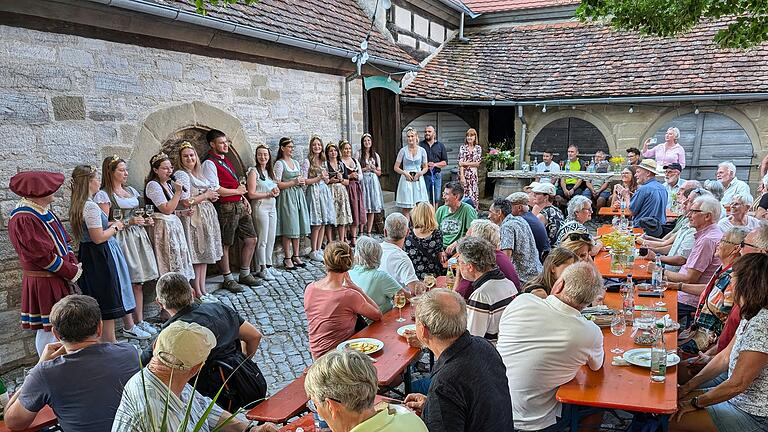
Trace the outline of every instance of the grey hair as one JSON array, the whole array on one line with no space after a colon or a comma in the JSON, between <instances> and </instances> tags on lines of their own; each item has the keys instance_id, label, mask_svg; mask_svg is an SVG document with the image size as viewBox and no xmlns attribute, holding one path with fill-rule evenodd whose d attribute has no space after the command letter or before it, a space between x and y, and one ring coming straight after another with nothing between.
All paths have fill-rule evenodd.
<instances>
[{"instance_id":1,"label":"grey hair","mask_svg":"<svg viewBox=\"0 0 768 432\"><path fill-rule=\"evenodd\" d=\"M733 226L724 233L723 237L732 242L739 244L743 241L747 234L749 234L750 230L742 226Z\"/></svg>"},{"instance_id":2,"label":"grey hair","mask_svg":"<svg viewBox=\"0 0 768 432\"><path fill-rule=\"evenodd\" d=\"M764 186L768 187L768 174L767 174L762 178L762 182Z\"/></svg>"},{"instance_id":3,"label":"grey hair","mask_svg":"<svg viewBox=\"0 0 768 432\"><path fill-rule=\"evenodd\" d=\"M423 324L434 338L445 341L457 338L467 331L467 310L465 301L459 294L454 291L443 288L434 288L421 296L420 300L416 304L415 316L417 321Z\"/></svg>"},{"instance_id":4,"label":"grey hair","mask_svg":"<svg viewBox=\"0 0 768 432\"><path fill-rule=\"evenodd\" d=\"M724 194L725 190L723 184L718 180L706 180L704 184L704 188L713 194L716 199L721 200Z\"/></svg>"},{"instance_id":5,"label":"grey hair","mask_svg":"<svg viewBox=\"0 0 768 432\"><path fill-rule=\"evenodd\" d=\"M179 310L192 304L193 300L191 285L186 277L180 273L176 272L169 272L162 275L156 282L156 295L157 299L165 308L170 309Z\"/></svg>"},{"instance_id":6,"label":"grey hair","mask_svg":"<svg viewBox=\"0 0 768 432\"><path fill-rule=\"evenodd\" d=\"M471 222L469 230L471 231L472 235L487 240L497 250L500 246L500 227L494 223L487 219L476 219Z\"/></svg>"},{"instance_id":7,"label":"grey hair","mask_svg":"<svg viewBox=\"0 0 768 432\"><path fill-rule=\"evenodd\" d=\"M753 230L757 233L755 240L755 246L756 246L762 249L768 249L768 222L764 221L761 221L760 225Z\"/></svg>"},{"instance_id":8,"label":"grey hair","mask_svg":"<svg viewBox=\"0 0 768 432\"><path fill-rule=\"evenodd\" d=\"M713 221L717 221L720 219L722 206L717 198L712 196L700 196L695 199L693 203L700 203L700 210L710 213L712 215Z\"/></svg>"},{"instance_id":9,"label":"grey hair","mask_svg":"<svg viewBox=\"0 0 768 432\"><path fill-rule=\"evenodd\" d=\"M329 399L338 401L351 411L358 413L362 412L372 407L378 388L376 370L371 359L365 355L353 350L338 351L334 349L316 360L307 372L304 384L306 394L311 398L321 403Z\"/></svg>"},{"instance_id":10,"label":"grey hair","mask_svg":"<svg viewBox=\"0 0 768 432\"><path fill-rule=\"evenodd\" d=\"M489 241L479 237L469 236L463 238L458 242L456 250L461 256L466 263L474 266L476 270L484 273L496 267L495 247Z\"/></svg>"},{"instance_id":11,"label":"grey hair","mask_svg":"<svg viewBox=\"0 0 768 432\"><path fill-rule=\"evenodd\" d=\"M564 283L562 294L567 300L574 304L581 305L586 305L591 303L596 299L603 289L603 279L596 267L593 263L580 261L568 266L563 272L561 276Z\"/></svg>"},{"instance_id":12,"label":"grey hair","mask_svg":"<svg viewBox=\"0 0 768 432\"><path fill-rule=\"evenodd\" d=\"M360 236L357 241L355 251L355 263L366 269L376 269L380 266L382 253L383 253L381 245L377 241L370 237L366 236Z\"/></svg>"},{"instance_id":13,"label":"grey hair","mask_svg":"<svg viewBox=\"0 0 768 432\"><path fill-rule=\"evenodd\" d=\"M732 198L730 202L737 201L741 204L748 206L751 206L754 202L754 198L750 195L739 194L735 194Z\"/></svg>"},{"instance_id":14,"label":"grey hair","mask_svg":"<svg viewBox=\"0 0 768 432\"><path fill-rule=\"evenodd\" d=\"M701 183L697 180L687 180L683 183L682 187L685 189L691 189L700 188L702 187Z\"/></svg>"},{"instance_id":15,"label":"grey hair","mask_svg":"<svg viewBox=\"0 0 768 432\"><path fill-rule=\"evenodd\" d=\"M408 232L408 219L402 214L398 212L394 212L385 218L385 228L386 239L392 241L398 241L404 239Z\"/></svg>"},{"instance_id":16,"label":"grey hair","mask_svg":"<svg viewBox=\"0 0 768 432\"><path fill-rule=\"evenodd\" d=\"M513 204L528 204L529 195L525 192L515 192L508 196L507 199L509 201Z\"/></svg>"},{"instance_id":17,"label":"grey hair","mask_svg":"<svg viewBox=\"0 0 768 432\"><path fill-rule=\"evenodd\" d=\"M582 195L577 195L572 197L568 204L567 209L567 213L569 218L574 218L576 212L584 208L584 204L589 204L591 207L591 200Z\"/></svg>"},{"instance_id":18,"label":"grey hair","mask_svg":"<svg viewBox=\"0 0 768 432\"><path fill-rule=\"evenodd\" d=\"M729 171L735 175L736 173L736 167L734 163L730 161L726 161L719 164L718 163L718 168L725 168Z\"/></svg>"},{"instance_id":19,"label":"grey hair","mask_svg":"<svg viewBox=\"0 0 768 432\"><path fill-rule=\"evenodd\" d=\"M675 141L678 141L680 137L680 132L679 128L675 127L671 127L667 129L670 130L672 130L673 133L675 138Z\"/></svg>"}]
</instances>

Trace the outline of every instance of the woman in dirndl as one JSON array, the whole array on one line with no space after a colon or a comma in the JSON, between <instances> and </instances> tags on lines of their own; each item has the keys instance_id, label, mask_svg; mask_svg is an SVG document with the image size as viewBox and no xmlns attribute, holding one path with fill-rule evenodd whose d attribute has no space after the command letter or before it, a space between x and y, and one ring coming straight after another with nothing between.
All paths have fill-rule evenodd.
<instances>
[{"instance_id":1,"label":"woman in dirndl","mask_svg":"<svg viewBox=\"0 0 768 432\"><path fill-rule=\"evenodd\" d=\"M323 143L319 136L314 135L310 138L308 158L302 163L302 174L306 179L306 200L308 205L311 230L311 245L310 260L322 262L323 258L322 245L326 230L330 231L336 220L333 196L327 182L329 178L325 163L326 159L323 150Z\"/></svg>"},{"instance_id":2,"label":"woman in dirndl","mask_svg":"<svg viewBox=\"0 0 768 432\"><path fill-rule=\"evenodd\" d=\"M150 158L150 170L145 181L145 201L151 214L147 213L147 216L154 218L154 226L152 230L153 245L160 275L173 271L181 273L189 280L194 279L195 275L189 250L181 220L176 214L183 192L183 184L177 180L172 182L173 166L168 156L162 152Z\"/></svg>"},{"instance_id":3,"label":"woman in dirndl","mask_svg":"<svg viewBox=\"0 0 768 432\"><path fill-rule=\"evenodd\" d=\"M349 198L349 194L346 187L349 183L348 172L345 166L340 160L340 154L338 146L335 143L331 142L326 145L325 151L326 159L326 167L329 177L329 183L333 199L336 216L336 222L335 224L339 241L346 242L346 227L353 223L352 212ZM326 236L329 243L334 240L332 234L328 229Z\"/></svg>"},{"instance_id":4,"label":"woman in dirndl","mask_svg":"<svg viewBox=\"0 0 768 432\"><path fill-rule=\"evenodd\" d=\"M305 267L306 265L300 258L299 241L301 237L307 236L310 232L307 203L303 189L306 180L301 174L300 164L293 158L294 144L291 138L283 136L280 140L274 171L275 177L280 193L277 197L278 216L277 235L282 237L282 243L285 255L284 262L285 269L291 271L297 267Z\"/></svg>"},{"instance_id":5,"label":"woman in dirndl","mask_svg":"<svg viewBox=\"0 0 768 432\"><path fill-rule=\"evenodd\" d=\"M115 235L125 227L121 219L110 223L107 215L92 198L99 191L100 183L96 167L85 165L79 165L74 168L71 181L72 195L69 215L74 238L80 241L78 260L82 263L83 273L78 283L83 293L96 299L100 307L103 323L102 342L116 342L114 320L132 312L135 306L127 263Z\"/></svg>"},{"instance_id":6,"label":"woman in dirndl","mask_svg":"<svg viewBox=\"0 0 768 432\"><path fill-rule=\"evenodd\" d=\"M128 173L126 161L116 155L104 159L102 166L101 190L97 192L93 199L105 214L109 215L111 220L120 219L126 224L126 228L115 235L127 263L132 287L132 294L135 299L136 306L133 313L123 317L124 330L125 336L142 338L156 334L157 330L143 319L143 285L159 277L156 260L145 226L151 224L152 220L144 217L144 208L139 199L140 195L138 191L132 187L126 185L128 178Z\"/></svg>"},{"instance_id":7,"label":"woman in dirndl","mask_svg":"<svg viewBox=\"0 0 768 432\"><path fill-rule=\"evenodd\" d=\"M357 239L358 229L366 224L366 209L364 201L364 193L361 181L363 176L361 166L358 160L352 157L352 145L345 139L340 141L339 148L341 155L341 162L348 173L348 178L349 182L346 186L349 198L352 215L351 234L351 246L354 247Z\"/></svg>"},{"instance_id":8,"label":"woman in dirndl","mask_svg":"<svg viewBox=\"0 0 768 432\"><path fill-rule=\"evenodd\" d=\"M401 175L398 185L396 196L396 203L397 207L401 208L403 214L407 216L418 202L429 202L429 199L423 175L428 171L428 161L426 152L423 148L419 146L419 139L418 134L414 128L408 127L406 131L407 146L401 148L397 156L393 171Z\"/></svg>"},{"instance_id":9,"label":"woman in dirndl","mask_svg":"<svg viewBox=\"0 0 768 432\"><path fill-rule=\"evenodd\" d=\"M364 203L367 215L366 228L365 232L368 236L372 235L373 226L376 214L382 212L384 208L383 195L379 178L381 175L381 162L379 154L375 150L373 144L371 135L366 133L361 138L361 148L359 160L363 174L362 178L364 197Z\"/></svg>"}]
</instances>

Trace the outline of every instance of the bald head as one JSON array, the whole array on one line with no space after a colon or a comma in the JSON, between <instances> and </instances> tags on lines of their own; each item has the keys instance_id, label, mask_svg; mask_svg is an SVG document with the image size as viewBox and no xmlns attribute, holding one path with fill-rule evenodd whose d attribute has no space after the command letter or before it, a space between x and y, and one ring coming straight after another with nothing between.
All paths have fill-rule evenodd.
<instances>
[{"instance_id":1,"label":"bald head","mask_svg":"<svg viewBox=\"0 0 768 432\"><path fill-rule=\"evenodd\" d=\"M462 335L467 329L467 315L466 304L464 300L459 294L454 291L442 288L438 288L432 290L421 296L416 306L415 319L425 326L433 338L440 340L450 340L455 339Z\"/></svg>"},{"instance_id":2,"label":"bald head","mask_svg":"<svg viewBox=\"0 0 768 432\"><path fill-rule=\"evenodd\" d=\"M751 253L768 253L768 222L763 221L760 225L747 234L743 241L743 245L741 250L741 254L744 255Z\"/></svg>"}]
</instances>

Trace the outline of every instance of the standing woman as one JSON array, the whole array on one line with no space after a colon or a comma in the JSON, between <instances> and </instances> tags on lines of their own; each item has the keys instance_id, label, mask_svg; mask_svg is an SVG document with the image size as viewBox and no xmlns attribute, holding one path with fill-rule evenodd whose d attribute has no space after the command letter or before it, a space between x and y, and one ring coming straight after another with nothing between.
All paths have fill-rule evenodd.
<instances>
[{"instance_id":1,"label":"standing woman","mask_svg":"<svg viewBox=\"0 0 768 432\"><path fill-rule=\"evenodd\" d=\"M650 149L648 148L652 138L649 138L643 143L642 154L644 158L654 158L658 165L665 166L674 163L679 163L683 169L686 165L684 148L678 143L680 135L680 130L676 127L671 127L666 131L665 138L665 142L657 145Z\"/></svg>"},{"instance_id":2,"label":"standing woman","mask_svg":"<svg viewBox=\"0 0 768 432\"><path fill-rule=\"evenodd\" d=\"M381 163L379 154L374 149L371 135L366 133L361 137L361 151L359 159L362 167L363 180L364 203L367 215L366 232L368 236L372 236L372 229L375 218L375 214L382 212L384 208L383 197L382 191L379 179L381 175Z\"/></svg>"},{"instance_id":3,"label":"standing woman","mask_svg":"<svg viewBox=\"0 0 768 432\"><path fill-rule=\"evenodd\" d=\"M478 196L478 168L481 162L482 149L478 142L477 131L473 128L469 128L466 133L464 144L460 146L458 159L459 171L459 179L465 191L465 197L471 198L475 210L477 210L479 201Z\"/></svg>"},{"instance_id":4,"label":"standing woman","mask_svg":"<svg viewBox=\"0 0 768 432\"><path fill-rule=\"evenodd\" d=\"M284 261L285 269L290 270L307 265L299 258L299 239L310 234L307 203L302 188L305 183L305 179L302 175L299 163L293 159L294 143L290 137L282 137L279 142L279 149L277 155L277 161L274 168L275 179L281 192L277 197L278 219L276 235L281 236L285 256Z\"/></svg>"},{"instance_id":5,"label":"standing woman","mask_svg":"<svg viewBox=\"0 0 768 432\"><path fill-rule=\"evenodd\" d=\"M126 285L127 291L131 293L130 280L127 265L119 245L114 237L125 225L119 220L110 223L107 216L91 198L99 191L100 183L95 166L77 165L73 171L71 180L72 192L72 200L69 213L70 221L74 238L80 241L79 260L83 266L83 273L78 283L83 293L96 299L100 307L103 323L102 342L116 342L114 319L123 317L136 307L132 294L125 304L122 297L122 284Z\"/></svg>"},{"instance_id":6,"label":"standing woman","mask_svg":"<svg viewBox=\"0 0 768 432\"><path fill-rule=\"evenodd\" d=\"M208 295L205 288L207 268L208 264L214 264L220 260L223 254L221 231L216 210L213 204L219 197L218 191L213 190L213 186L203 173L198 155L194 147L189 142L185 141L180 144L178 152L179 169L176 173L176 178L183 186L180 204L192 211L181 217L194 270L195 276L192 286L195 298L201 298Z\"/></svg>"},{"instance_id":7,"label":"standing woman","mask_svg":"<svg viewBox=\"0 0 768 432\"><path fill-rule=\"evenodd\" d=\"M332 142L327 144L325 149L326 161L326 166L329 178L329 183L333 198L336 217L336 221L337 233L339 241L346 242L346 226L353 223L352 212L346 187L349 183L348 174L344 165L340 162L339 155L339 150L336 144ZM332 234L329 229L325 234L329 243L333 240Z\"/></svg>"},{"instance_id":8,"label":"standing woman","mask_svg":"<svg viewBox=\"0 0 768 432\"><path fill-rule=\"evenodd\" d=\"M311 230L311 247L310 260L322 262L323 254L321 250L326 228L330 231L336 220L333 196L327 183L329 179L325 164L326 159L323 150L323 143L319 136L314 135L310 138L308 158L302 164L302 173L306 178L306 200L308 205Z\"/></svg>"},{"instance_id":9,"label":"standing woman","mask_svg":"<svg viewBox=\"0 0 768 432\"><path fill-rule=\"evenodd\" d=\"M366 209L364 201L364 193L361 181L362 177L362 171L360 163L352 157L352 146L345 138L339 142L339 149L341 153L341 162L348 174L348 183L346 186L348 192L352 214L351 235L351 246L354 247L357 239L358 229L366 224Z\"/></svg>"},{"instance_id":10,"label":"standing woman","mask_svg":"<svg viewBox=\"0 0 768 432\"><path fill-rule=\"evenodd\" d=\"M394 171L401 175L396 195L396 205L402 209L402 213L407 216L416 203L421 201L428 202L429 198L423 176L428 171L427 156L426 151L419 144L419 139L418 134L414 128L410 127L406 130L407 146L400 149L394 167Z\"/></svg>"},{"instance_id":11,"label":"standing woman","mask_svg":"<svg viewBox=\"0 0 768 432\"><path fill-rule=\"evenodd\" d=\"M156 210L151 217L154 217L153 241L160 275L173 271L181 273L189 280L194 279L195 275L182 223L175 212L180 203L183 191L183 184L177 180L172 182L173 167L171 161L165 153L161 152L150 159L150 170L145 181L145 203L152 206Z\"/></svg>"},{"instance_id":12,"label":"standing woman","mask_svg":"<svg viewBox=\"0 0 768 432\"><path fill-rule=\"evenodd\" d=\"M145 226L153 223L152 219L143 217L143 209L139 200L140 194L135 188L126 185L128 177L127 163L116 155L104 159L102 166L103 177L101 183L101 190L94 196L94 200L106 215L110 215L113 210L119 208L123 214L123 219L129 221L125 229L119 232L116 237L126 261L132 287L132 294L135 300L135 308L133 314L123 317L124 331L133 337L140 336L141 332L152 334L156 334L157 330L149 324L143 320L143 284L159 278L156 259ZM135 332L134 322L140 332ZM124 301L127 296L123 294Z\"/></svg>"},{"instance_id":13,"label":"standing woman","mask_svg":"<svg viewBox=\"0 0 768 432\"><path fill-rule=\"evenodd\" d=\"M259 270L259 276L266 280L273 280L282 273L272 267L272 258L276 235L278 215L277 214L276 199L280 194L280 190L276 182L269 148L263 144L259 144L256 149L255 155L256 165L247 171L247 190L248 196L251 201L252 213L252 218L258 237L256 253L256 258Z\"/></svg>"}]
</instances>

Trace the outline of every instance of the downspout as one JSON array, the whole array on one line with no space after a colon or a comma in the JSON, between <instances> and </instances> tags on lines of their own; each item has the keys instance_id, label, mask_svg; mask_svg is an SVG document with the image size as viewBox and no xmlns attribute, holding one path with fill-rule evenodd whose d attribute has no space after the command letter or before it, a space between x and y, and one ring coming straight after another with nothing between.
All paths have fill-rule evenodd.
<instances>
[{"instance_id":1,"label":"downspout","mask_svg":"<svg viewBox=\"0 0 768 432\"><path fill-rule=\"evenodd\" d=\"M462 12L460 18L458 39L463 42L468 42L469 40L464 35L464 26L465 14L466 13Z\"/></svg>"},{"instance_id":2,"label":"downspout","mask_svg":"<svg viewBox=\"0 0 768 432\"><path fill-rule=\"evenodd\" d=\"M522 123L521 136L521 144L520 161L522 164L526 150L526 141L527 123L524 116L523 110L523 106L518 105L518 117Z\"/></svg>"}]
</instances>

